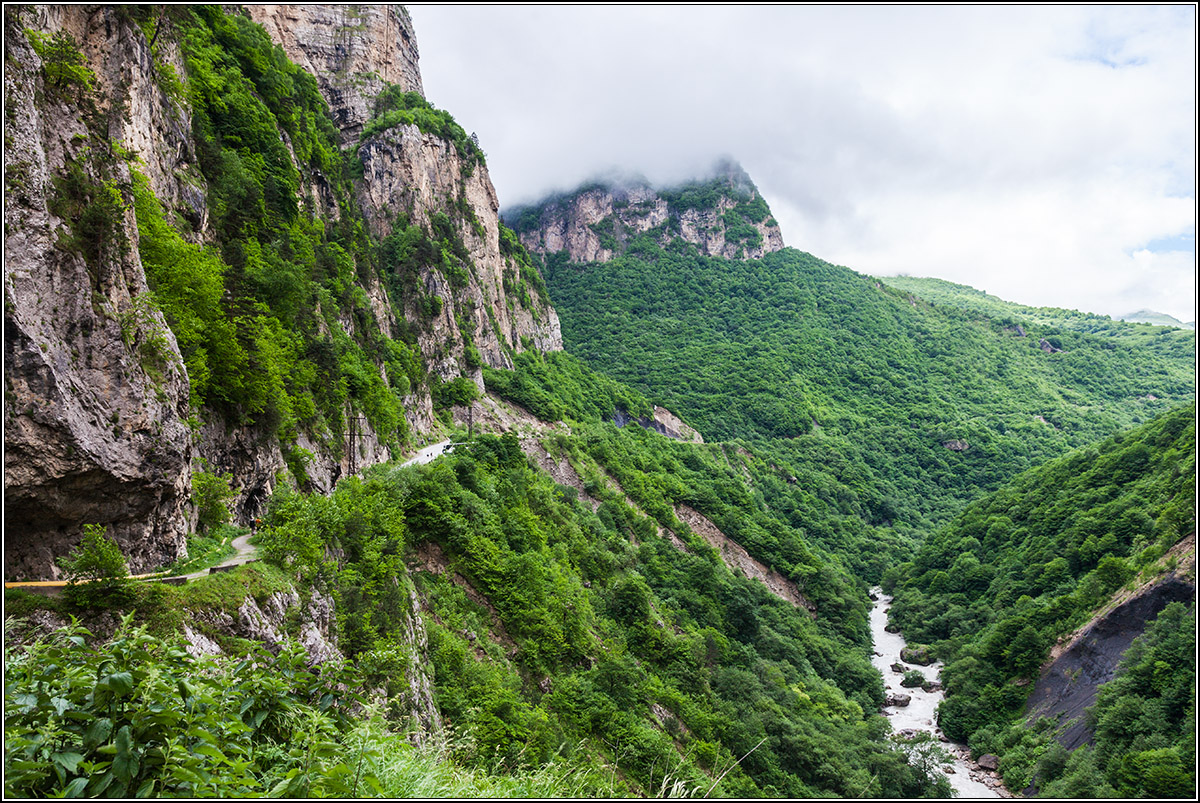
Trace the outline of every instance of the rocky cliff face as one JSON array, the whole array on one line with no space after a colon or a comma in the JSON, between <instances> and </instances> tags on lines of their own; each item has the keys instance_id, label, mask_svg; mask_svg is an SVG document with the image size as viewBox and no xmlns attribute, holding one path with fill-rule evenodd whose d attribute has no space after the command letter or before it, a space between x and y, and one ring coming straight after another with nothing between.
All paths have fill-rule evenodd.
<instances>
[{"instance_id":1,"label":"rocky cliff face","mask_svg":"<svg viewBox=\"0 0 1200 803\"><path fill-rule=\"evenodd\" d=\"M186 240L205 245L216 241L209 190L200 168L193 113L184 93L164 90L163 71L189 79L171 22L141 22L124 6L6 6L5 243L5 565L9 579L56 576L55 558L69 552L88 523L106 524L136 572L161 566L184 554L186 533L196 525L190 477L200 466L232 476L239 522L259 515L288 462L269 424L230 421L217 411L192 404L186 368L168 322L149 298L129 188L135 166ZM495 192L483 164L467 166L452 143L415 125L398 125L360 141L379 92L389 84L422 92L414 31L402 7L330 6L251 6L244 12L265 29L291 59L315 76L350 160L359 159L364 169L353 198L337 195L318 170L302 169L300 208L326 221L361 213L376 242L391 232L399 214L430 232L434 215L447 215L466 252L467 278L454 284L433 265L418 266L421 297L397 297L385 289L385 276L360 264L353 280L371 315L316 312L322 336L370 343L378 333L405 330L414 337L427 375L444 381L466 375L482 385L479 365L509 366L516 350L562 348L558 319L522 249L501 232ZM328 492L338 479L393 456L386 439L349 403L342 438L298 431L294 444L305 455L309 487ZM403 414L416 437L435 428L429 384L414 382L403 397ZM60 33L70 36L66 60L46 48ZM295 164L301 164L289 136L279 132ZM377 369L386 384L392 380L380 357ZM436 295L436 314L421 304ZM63 66L93 76L77 80Z\"/></svg>"},{"instance_id":2,"label":"rocky cliff face","mask_svg":"<svg viewBox=\"0 0 1200 803\"><path fill-rule=\"evenodd\" d=\"M1026 715L1030 724L1041 717L1057 719L1060 727L1055 736L1069 751L1092 741L1093 735L1086 721L1085 710L1095 703L1100 686L1112 680L1126 651L1170 602L1188 602L1195 599L1194 552L1194 533L1176 545L1169 554L1181 560L1179 568L1165 574L1133 592L1119 591L1108 608L1069 638L1061 640L1052 650L1050 659L1043 668L1026 703Z\"/></svg>"},{"instance_id":3,"label":"rocky cliff face","mask_svg":"<svg viewBox=\"0 0 1200 803\"><path fill-rule=\"evenodd\" d=\"M312 71L343 135L343 146L354 149L364 168L357 199L372 234L380 240L390 234L399 215L431 232L433 215L446 214L468 252L469 276L464 286L453 286L442 273L432 269L422 271L423 296L441 298L442 308L419 328L418 341L429 370L445 381L467 373L482 389L482 375L466 354L468 342L478 351L482 365L511 368L510 353L530 347L542 350L562 350L559 317L543 293L519 292L521 282L519 258L502 250L498 199L485 165L468 160L443 136L424 132L415 124L391 127L359 141L365 125L373 118L376 97L389 84L423 94L415 35L407 12L399 6L378 7L306 5L302 6L251 6L249 12L296 63ZM422 320L421 298L412 297L400 313L409 320ZM417 430L427 429L432 415L421 409L409 418Z\"/></svg>"},{"instance_id":4,"label":"rocky cliff face","mask_svg":"<svg viewBox=\"0 0 1200 803\"><path fill-rule=\"evenodd\" d=\"M404 7L393 5L312 5L249 5L245 11L283 48L289 59L316 77L332 113L334 121L348 142L357 137L371 116L373 100L385 86L392 84L424 94L418 65L419 53L410 17Z\"/></svg>"},{"instance_id":5,"label":"rocky cliff face","mask_svg":"<svg viewBox=\"0 0 1200 803\"><path fill-rule=\"evenodd\" d=\"M718 164L712 177L674 188L656 189L641 179L597 183L538 205L506 212L506 217L516 226L522 242L530 251L542 254L566 252L571 263L604 262L623 251L634 238L648 233L661 246L678 239L696 246L703 255L752 260L785 247L779 227L750 179L738 165L729 162Z\"/></svg>"},{"instance_id":6,"label":"rocky cliff face","mask_svg":"<svg viewBox=\"0 0 1200 803\"><path fill-rule=\"evenodd\" d=\"M530 347L542 350L562 350L562 337L558 316L546 297L535 290L524 294L508 292L519 283L521 267L516 256L502 252L498 198L484 165L467 166L452 144L439 137L421 132L415 124L386 130L363 142L358 152L365 169L359 199L372 233L381 239L390 233L398 213L421 225L430 226L434 215L446 213L467 251L469 278L457 288L439 271L424 271L422 278L424 294L448 301L419 336L420 347L432 371L447 380L464 372L464 333L473 342L486 366L512 368L508 353ZM415 297L404 312L412 319L421 318ZM465 206L470 215L453 214Z\"/></svg>"},{"instance_id":7,"label":"rocky cliff face","mask_svg":"<svg viewBox=\"0 0 1200 803\"><path fill-rule=\"evenodd\" d=\"M176 344L160 313L135 302L148 288L136 251L137 230L129 210L114 209L110 224L76 215L79 206L92 211L105 200L79 188L80 183L129 180L128 166L118 161L107 169L91 156L104 133L130 143L146 144L149 132L156 132L155 146L144 151L151 180L166 188L165 172L187 166L186 131L168 97L154 90L143 36L118 21L112 8L40 6L5 10L6 171L4 272L5 298L5 571L9 578L55 574L54 557L67 553L87 522L106 523L135 571L169 563L183 552L189 521L191 434L188 425L188 382ZM97 108L88 112L42 78L41 62L23 29L70 32L95 70ZM181 189L163 194L189 209L193 199Z\"/></svg>"}]
</instances>

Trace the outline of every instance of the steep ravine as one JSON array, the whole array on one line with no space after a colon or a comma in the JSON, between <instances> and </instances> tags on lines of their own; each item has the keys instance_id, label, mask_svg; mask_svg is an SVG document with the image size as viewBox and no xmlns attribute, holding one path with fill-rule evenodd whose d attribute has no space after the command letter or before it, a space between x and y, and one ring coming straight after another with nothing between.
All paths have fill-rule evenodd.
<instances>
[{"instance_id":1,"label":"steep ravine","mask_svg":"<svg viewBox=\"0 0 1200 803\"><path fill-rule=\"evenodd\" d=\"M887 611L892 598L883 594L882 589L876 588L871 591L875 597L870 617L870 624L874 645L872 663L884 677L886 692L890 700L909 701L903 705L886 705L882 712L891 720L893 732L898 733L925 731L937 737L953 758L953 763L943 766L952 787L961 798L986 798L1013 797L1004 787L996 773L982 768L970 758L970 752L965 746L949 742L936 724L937 707L945 696L939 687L927 692L920 687L906 688L899 684L904 672L917 670L929 681L937 681L942 666L938 661L925 666L901 662L901 654L906 645L903 635L886 631L888 620ZM903 672L897 672L892 666L902 666Z\"/></svg>"}]
</instances>

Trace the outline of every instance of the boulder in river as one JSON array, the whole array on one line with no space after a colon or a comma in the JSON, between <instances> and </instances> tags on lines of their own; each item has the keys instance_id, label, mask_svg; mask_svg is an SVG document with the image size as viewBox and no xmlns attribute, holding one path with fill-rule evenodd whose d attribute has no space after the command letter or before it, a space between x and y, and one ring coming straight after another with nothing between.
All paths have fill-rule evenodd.
<instances>
[{"instance_id":1,"label":"boulder in river","mask_svg":"<svg viewBox=\"0 0 1200 803\"><path fill-rule=\"evenodd\" d=\"M933 663L934 658L928 645L916 644L911 644L906 646L902 649L900 657L902 661L915 664L926 665Z\"/></svg>"},{"instance_id":2,"label":"boulder in river","mask_svg":"<svg viewBox=\"0 0 1200 803\"><path fill-rule=\"evenodd\" d=\"M885 699L885 705L888 706L904 707L909 705L911 701L911 696L906 694L888 694Z\"/></svg>"},{"instance_id":3,"label":"boulder in river","mask_svg":"<svg viewBox=\"0 0 1200 803\"><path fill-rule=\"evenodd\" d=\"M905 667L901 663L897 662L892 664L890 668L894 672L902 674L906 671Z\"/></svg>"}]
</instances>

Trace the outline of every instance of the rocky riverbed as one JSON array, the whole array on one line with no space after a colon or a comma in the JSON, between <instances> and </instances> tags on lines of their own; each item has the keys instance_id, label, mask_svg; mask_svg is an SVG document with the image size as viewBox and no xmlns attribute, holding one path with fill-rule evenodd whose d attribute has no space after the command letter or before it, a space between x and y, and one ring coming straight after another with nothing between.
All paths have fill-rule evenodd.
<instances>
[{"instance_id":1,"label":"rocky riverbed","mask_svg":"<svg viewBox=\"0 0 1200 803\"><path fill-rule=\"evenodd\" d=\"M870 622L874 643L873 665L883 674L888 702L882 712L891 719L894 732L902 734L907 731L926 731L936 736L953 759L942 768L959 798L987 798L1012 797L995 772L984 768L970 758L969 750L964 746L948 741L936 723L937 707L944 695L937 681L942 664L935 662L924 665L914 662L924 656L905 653L906 642L900 634L886 631L887 611L892 599L876 587L872 592L874 599ZM913 670L919 672L929 684L928 690L921 686L905 687L900 684L906 673Z\"/></svg>"}]
</instances>

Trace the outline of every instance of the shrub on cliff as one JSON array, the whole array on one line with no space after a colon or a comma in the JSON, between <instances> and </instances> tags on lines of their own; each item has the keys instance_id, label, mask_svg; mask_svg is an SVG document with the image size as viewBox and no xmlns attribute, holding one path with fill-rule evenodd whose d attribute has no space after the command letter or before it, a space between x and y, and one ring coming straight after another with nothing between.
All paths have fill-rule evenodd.
<instances>
[{"instance_id":1,"label":"shrub on cliff","mask_svg":"<svg viewBox=\"0 0 1200 803\"><path fill-rule=\"evenodd\" d=\"M117 544L109 538L104 525L90 524L85 526L83 539L70 555L59 558L59 565L65 570L68 584L64 592L65 599L73 605L80 607L98 607L126 602L132 591L126 561Z\"/></svg>"}]
</instances>

